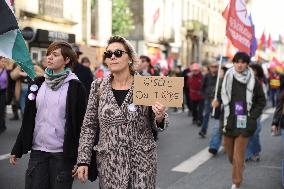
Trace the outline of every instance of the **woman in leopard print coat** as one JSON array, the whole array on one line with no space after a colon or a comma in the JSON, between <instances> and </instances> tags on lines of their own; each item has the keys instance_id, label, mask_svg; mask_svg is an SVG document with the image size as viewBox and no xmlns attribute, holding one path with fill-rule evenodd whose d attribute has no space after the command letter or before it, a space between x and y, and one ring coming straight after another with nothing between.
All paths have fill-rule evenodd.
<instances>
[{"instance_id":1,"label":"woman in leopard print coat","mask_svg":"<svg viewBox=\"0 0 284 189\"><path fill-rule=\"evenodd\" d=\"M133 98L133 81L134 73L133 65L135 60L135 53L133 48L126 39L118 36L114 36L109 39L107 49L104 58L107 65L112 74L109 77L93 82L88 104L81 132L78 153L78 158L77 162L78 168L77 173L80 180L85 181L87 177L88 169L86 165L90 165L91 153L93 146L97 153L96 159L98 167L100 187L103 189L154 189L156 184L157 162L157 145L154 139L153 133L153 129L156 131L163 130L168 126L167 115L165 112L165 106L157 102L152 107L136 105L132 104ZM99 140L98 145L94 146L95 137L99 127Z\"/></svg>"}]
</instances>

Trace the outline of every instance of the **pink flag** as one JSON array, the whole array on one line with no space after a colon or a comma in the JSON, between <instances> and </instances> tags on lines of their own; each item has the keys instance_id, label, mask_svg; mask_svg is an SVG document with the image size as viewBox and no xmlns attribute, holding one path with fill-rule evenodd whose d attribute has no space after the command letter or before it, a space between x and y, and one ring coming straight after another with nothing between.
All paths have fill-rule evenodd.
<instances>
[{"instance_id":1,"label":"pink flag","mask_svg":"<svg viewBox=\"0 0 284 189\"><path fill-rule=\"evenodd\" d=\"M249 54L250 54L250 50L254 35L253 23L252 22L250 16L247 11L246 4L244 0L230 0L230 4L228 9L228 5L223 13L224 18L227 20L226 31L226 35L231 41L234 46L241 51L245 52Z\"/></svg>"}]
</instances>

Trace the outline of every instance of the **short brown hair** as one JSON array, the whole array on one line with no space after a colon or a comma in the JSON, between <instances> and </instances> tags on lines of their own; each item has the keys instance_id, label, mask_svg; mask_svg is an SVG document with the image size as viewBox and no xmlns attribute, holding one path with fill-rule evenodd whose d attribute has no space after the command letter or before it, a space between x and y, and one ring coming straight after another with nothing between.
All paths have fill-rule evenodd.
<instances>
[{"instance_id":1,"label":"short brown hair","mask_svg":"<svg viewBox=\"0 0 284 189\"><path fill-rule=\"evenodd\" d=\"M136 62L137 64L137 56L134 48L130 43L128 40L123 37L119 36L113 36L111 37L110 37L107 43L107 47L106 47L107 49L109 45L113 43L121 43L124 47L131 61L131 65L130 63L129 67L131 74L134 74L135 70L135 67L134 69ZM105 55L103 59L105 62Z\"/></svg>"},{"instance_id":2,"label":"short brown hair","mask_svg":"<svg viewBox=\"0 0 284 189\"><path fill-rule=\"evenodd\" d=\"M48 48L47 50L47 54L45 55L49 56L53 50L61 49L61 53L64 59L65 61L67 57L68 58L70 59L70 63L65 66L68 67L72 69L74 65L76 62L76 54L72 48L70 44L64 41L56 41L52 43L51 43Z\"/></svg>"},{"instance_id":3,"label":"short brown hair","mask_svg":"<svg viewBox=\"0 0 284 189\"><path fill-rule=\"evenodd\" d=\"M147 64L151 64L151 60L148 56L144 55L141 55L140 58L141 59L147 60L145 61L149 63Z\"/></svg>"}]
</instances>

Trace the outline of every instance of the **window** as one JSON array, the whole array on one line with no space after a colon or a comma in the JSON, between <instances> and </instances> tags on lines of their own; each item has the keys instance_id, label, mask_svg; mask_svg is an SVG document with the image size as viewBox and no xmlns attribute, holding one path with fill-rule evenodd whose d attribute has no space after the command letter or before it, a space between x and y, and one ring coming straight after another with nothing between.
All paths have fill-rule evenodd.
<instances>
[{"instance_id":1,"label":"window","mask_svg":"<svg viewBox=\"0 0 284 189\"><path fill-rule=\"evenodd\" d=\"M98 20L99 16L98 11L99 5L98 7L98 2L96 0L92 0L91 13L91 38L93 39L97 39L98 31L98 23L99 25Z\"/></svg>"},{"instance_id":2,"label":"window","mask_svg":"<svg viewBox=\"0 0 284 189\"><path fill-rule=\"evenodd\" d=\"M63 17L63 0L39 0L39 13L43 15L46 15L54 17L59 17L59 18Z\"/></svg>"},{"instance_id":3,"label":"window","mask_svg":"<svg viewBox=\"0 0 284 189\"><path fill-rule=\"evenodd\" d=\"M38 53L37 52L33 52L32 55L32 60L36 62L38 61L39 57L38 58Z\"/></svg>"},{"instance_id":4,"label":"window","mask_svg":"<svg viewBox=\"0 0 284 189\"><path fill-rule=\"evenodd\" d=\"M47 50L48 49L41 49L41 58L44 58L46 56Z\"/></svg>"}]
</instances>

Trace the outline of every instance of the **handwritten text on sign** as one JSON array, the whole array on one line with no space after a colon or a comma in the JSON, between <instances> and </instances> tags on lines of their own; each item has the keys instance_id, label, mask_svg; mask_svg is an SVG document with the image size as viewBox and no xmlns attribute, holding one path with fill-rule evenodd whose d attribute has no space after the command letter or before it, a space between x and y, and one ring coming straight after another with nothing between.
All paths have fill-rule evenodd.
<instances>
[{"instance_id":1,"label":"handwritten text on sign","mask_svg":"<svg viewBox=\"0 0 284 189\"><path fill-rule=\"evenodd\" d=\"M184 78L182 77L172 77L152 76L135 76L134 79L134 89L133 98L134 104L139 105L148 105L148 106L152 105L157 101L161 103L167 107L181 107L183 102L183 94Z\"/></svg>"}]
</instances>

